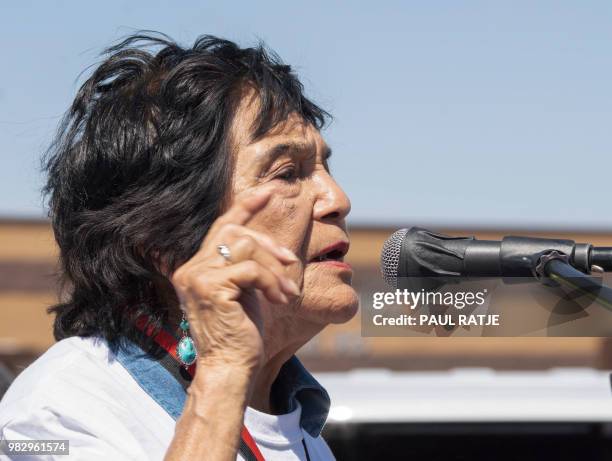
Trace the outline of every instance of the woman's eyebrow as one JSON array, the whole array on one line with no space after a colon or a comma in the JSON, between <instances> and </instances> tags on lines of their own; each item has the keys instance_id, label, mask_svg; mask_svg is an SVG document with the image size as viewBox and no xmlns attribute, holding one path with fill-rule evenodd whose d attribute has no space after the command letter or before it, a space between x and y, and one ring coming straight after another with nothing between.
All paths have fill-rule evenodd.
<instances>
[{"instance_id":1,"label":"woman's eyebrow","mask_svg":"<svg viewBox=\"0 0 612 461\"><path fill-rule=\"evenodd\" d=\"M313 146L304 142L294 141L286 141L275 145L262 153L258 162L262 167L264 169L271 165L278 157L289 152L299 152L306 153L312 151Z\"/></svg>"},{"instance_id":2,"label":"woman's eyebrow","mask_svg":"<svg viewBox=\"0 0 612 461\"><path fill-rule=\"evenodd\" d=\"M272 147L263 154L262 159L267 163L271 162L281 155L282 155L290 151L298 151L296 152L311 151L311 145L301 142L282 142Z\"/></svg>"},{"instance_id":3,"label":"woman's eyebrow","mask_svg":"<svg viewBox=\"0 0 612 461\"><path fill-rule=\"evenodd\" d=\"M314 150L314 146L307 143L295 141L289 141L277 144L266 151L262 154L262 162L268 164L274 161L279 156L291 151L309 153ZM323 159L326 160L332 155L332 150L329 146L325 145L323 151Z\"/></svg>"}]
</instances>

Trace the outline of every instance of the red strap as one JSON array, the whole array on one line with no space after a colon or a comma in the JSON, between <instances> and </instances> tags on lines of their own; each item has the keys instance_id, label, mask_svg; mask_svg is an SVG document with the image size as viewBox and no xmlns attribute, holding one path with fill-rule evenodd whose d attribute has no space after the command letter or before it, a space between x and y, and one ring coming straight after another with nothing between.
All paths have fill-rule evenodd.
<instances>
[{"instance_id":1,"label":"red strap","mask_svg":"<svg viewBox=\"0 0 612 461\"><path fill-rule=\"evenodd\" d=\"M150 325L145 329L147 322L146 317L141 317L136 320L136 326L145 334L150 337L160 346L165 350L176 360L180 363L176 352L176 346L178 342L171 334L162 329L154 336L152 335L154 326ZM265 461L264 458L247 428L243 424L241 432L241 437L243 442L251 451L254 457L259 461ZM187 367L187 370L192 377L194 376L196 367L195 363Z\"/></svg>"},{"instance_id":2,"label":"red strap","mask_svg":"<svg viewBox=\"0 0 612 461\"><path fill-rule=\"evenodd\" d=\"M241 432L241 437L243 441L246 445L251 451L255 458L259 461L264 461L264 458L247 428L243 424Z\"/></svg>"}]
</instances>

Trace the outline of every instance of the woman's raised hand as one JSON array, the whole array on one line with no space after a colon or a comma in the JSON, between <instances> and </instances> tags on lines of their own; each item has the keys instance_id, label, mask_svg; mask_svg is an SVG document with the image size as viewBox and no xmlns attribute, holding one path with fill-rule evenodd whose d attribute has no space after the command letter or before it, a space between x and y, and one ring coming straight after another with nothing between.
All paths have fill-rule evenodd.
<instances>
[{"instance_id":1,"label":"woman's raised hand","mask_svg":"<svg viewBox=\"0 0 612 461\"><path fill-rule=\"evenodd\" d=\"M263 336L266 315L271 314L257 294L258 290L270 304L287 304L301 293L297 284L287 276L286 266L300 262L293 252L279 245L269 236L245 227L250 219L266 206L270 198L270 190L257 192L235 202L231 208L214 222L196 254L173 273L171 280L189 322L190 333L195 342L198 353L198 361L207 366L239 367L254 371L261 366L265 356ZM221 254L219 246L226 246L229 251L228 259Z\"/></svg>"}]
</instances>

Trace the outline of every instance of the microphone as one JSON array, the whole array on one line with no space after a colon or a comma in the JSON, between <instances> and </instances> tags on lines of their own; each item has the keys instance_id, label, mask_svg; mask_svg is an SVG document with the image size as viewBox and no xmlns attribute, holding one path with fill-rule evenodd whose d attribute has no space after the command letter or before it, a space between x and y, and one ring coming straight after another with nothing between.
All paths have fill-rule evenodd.
<instances>
[{"instance_id":1,"label":"microphone","mask_svg":"<svg viewBox=\"0 0 612 461\"><path fill-rule=\"evenodd\" d=\"M555 251L565 256L569 264L582 273L588 274L593 270L607 271L612 270L612 247L595 247L587 243L576 243L572 240L511 236L506 236L500 241L479 240L474 237L453 237L436 233L416 226L406 229L401 229L392 234L384 243L381 253L381 270L384 281L392 288L400 288L406 284L412 288L435 289L446 283L456 283L464 279L480 277L485 278L502 277L506 283L512 283L512 278L520 278L523 283L527 277L535 281L534 268L543 255Z\"/></svg>"}]
</instances>

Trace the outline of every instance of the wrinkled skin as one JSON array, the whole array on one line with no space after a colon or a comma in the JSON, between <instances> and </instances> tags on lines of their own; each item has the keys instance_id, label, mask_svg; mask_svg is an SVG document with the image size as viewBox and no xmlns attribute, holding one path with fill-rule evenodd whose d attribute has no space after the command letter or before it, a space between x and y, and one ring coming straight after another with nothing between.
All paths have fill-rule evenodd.
<instances>
[{"instance_id":1,"label":"wrinkled skin","mask_svg":"<svg viewBox=\"0 0 612 461\"><path fill-rule=\"evenodd\" d=\"M251 92L242 98L232 127L233 173L225 213L215 222L196 255L175 271L172 281L189 318L191 334L195 339L199 354L198 368L230 366L254 370L254 403L266 410L271 385L281 365L299 348L328 324L346 322L356 314L359 299L351 285L352 272L348 264L313 261L325 248L338 242L348 242L345 219L350 210L350 201L329 173L327 161L328 148L319 131L295 114L260 139L251 141L251 125L257 109L258 99ZM220 244L228 245L232 255L229 264L217 251Z\"/></svg>"}]
</instances>

